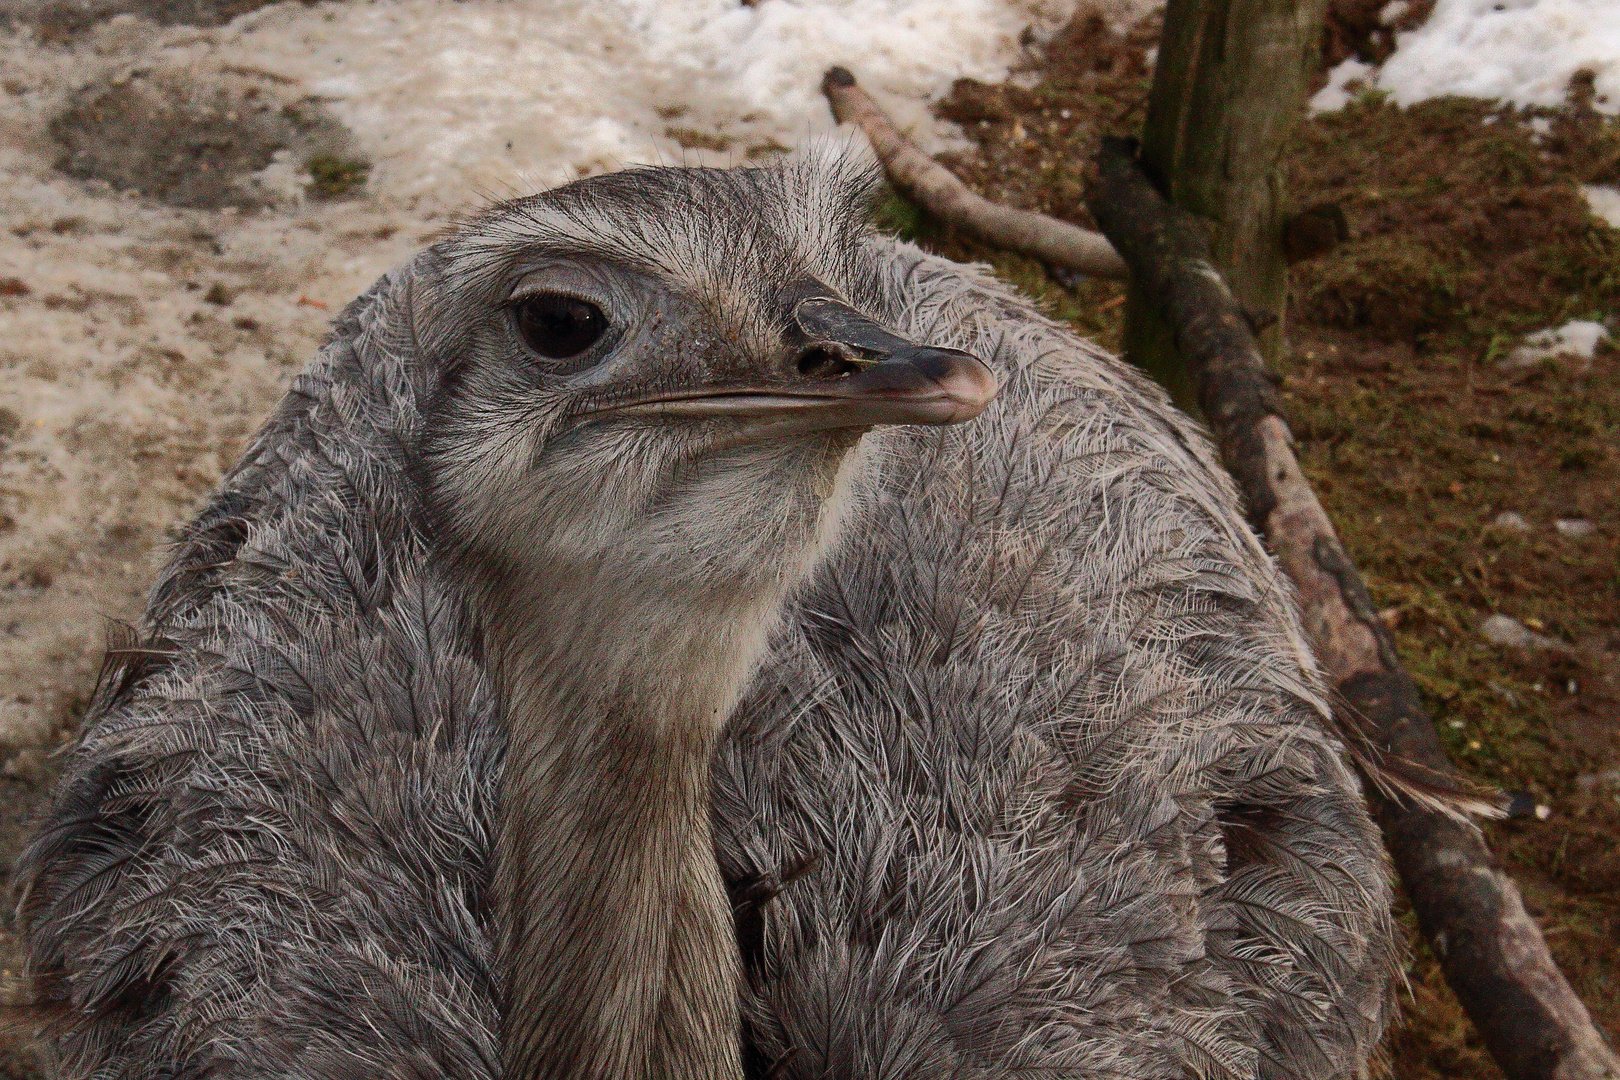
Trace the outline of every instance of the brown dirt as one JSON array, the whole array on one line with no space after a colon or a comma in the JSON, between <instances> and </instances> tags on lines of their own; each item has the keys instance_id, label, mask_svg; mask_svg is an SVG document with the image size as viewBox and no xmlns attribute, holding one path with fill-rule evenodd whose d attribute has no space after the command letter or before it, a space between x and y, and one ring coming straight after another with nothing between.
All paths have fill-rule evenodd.
<instances>
[{"instance_id":1,"label":"brown dirt","mask_svg":"<svg viewBox=\"0 0 1620 1080\"><path fill-rule=\"evenodd\" d=\"M1396 17L1385 23L1383 13L1388 7L1388 0L1329 0L1325 16L1321 49L1325 67L1331 67L1350 57L1374 64L1381 63L1395 51L1395 32L1414 28L1425 22L1436 0L1414 0Z\"/></svg>"},{"instance_id":2,"label":"brown dirt","mask_svg":"<svg viewBox=\"0 0 1620 1080\"><path fill-rule=\"evenodd\" d=\"M19 23L31 26L41 41L51 43L71 41L109 19L121 14L133 14L159 25L183 25L206 27L222 25L242 14L262 7L275 0L0 0L0 24Z\"/></svg>"},{"instance_id":3,"label":"brown dirt","mask_svg":"<svg viewBox=\"0 0 1620 1080\"><path fill-rule=\"evenodd\" d=\"M256 73L155 68L116 72L78 90L48 127L62 154L56 166L72 177L103 182L118 191L135 191L173 206L214 209L230 206L253 210L294 196L295 175L300 169L312 178L302 188L318 198L351 194L363 185L370 165L354 153L352 135L317 102L290 98L277 82ZM262 172L279 158L287 160L287 178L280 186L264 183Z\"/></svg>"},{"instance_id":4,"label":"brown dirt","mask_svg":"<svg viewBox=\"0 0 1620 1080\"><path fill-rule=\"evenodd\" d=\"M1553 815L1486 826L1488 837L1546 932L1555 957L1611 1038L1620 1035L1620 773L1620 685L1620 518L1612 495L1620 484L1620 352L1606 346L1590 364L1564 358L1518 367L1504 362L1527 331L1595 318L1620 333L1620 233L1590 216L1577 184L1620 182L1620 122L1592 111L1590 81L1577 76L1565 108L1517 110L1465 99L1436 100L1403 110L1367 93L1342 112L1306 121L1285 163L1297 205L1337 201L1351 225L1351 241L1295 269L1283 385L1304 465L1357 560L1453 756L1474 775L1550 804ZM1092 226L1081 200L1081 170L1101 133L1131 134L1140 126L1149 80L1142 52L1157 39L1153 24L1118 35L1096 17L1080 16L1046 47L1032 88L959 82L938 112L961 122L976 148L945 160L981 194ZM1391 1038L1392 1071L1403 1080L1500 1078L1406 916L1413 943L1401 1023ZM1084 331L1117 346L1124 290L976 245L892 198L881 210L885 223L948 255L984 260ZM1510 616L1566 647L1531 651L1489 644L1478 625L1493 613ZM1567 537L1553 527L1559 518L1591 521L1594 535ZM1491 524L1505 510L1527 520L1525 533ZM1364 31L1349 52L1379 58Z\"/></svg>"},{"instance_id":5,"label":"brown dirt","mask_svg":"<svg viewBox=\"0 0 1620 1080\"><path fill-rule=\"evenodd\" d=\"M1329 258L1303 264L1295 275L1294 312L1303 323L1349 330L1387 342L1407 342L1426 352L1504 349L1526 331L1576 318L1602 318L1616 313L1620 289L1620 237L1592 220L1576 184L1620 181L1620 132L1613 120L1577 106L1517 112L1467 98L1440 99L1402 110L1366 93L1341 110L1305 125L1290 163L1292 184L1301 199L1338 201L1352 225L1354 240ZM1528 125L1534 119L1549 127L1543 138Z\"/></svg>"},{"instance_id":6,"label":"brown dirt","mask_svg":"<svg viewBox=\"0 0 1620 1080\"><path fill-rule=\"evenodd\" d=\"M30 1003L21 976L23 954L15 932L15 915L10 903L0 904L0 1080L35 1080L42 1070L35 1045L24 1031L8 1031L7 1027L24 1019L23 1009ZM14 777L0 777L0 848L8 867L27 838L32 820L43 807L47 776L42 774L26 779Z\"/></svg>"}]
</instances>

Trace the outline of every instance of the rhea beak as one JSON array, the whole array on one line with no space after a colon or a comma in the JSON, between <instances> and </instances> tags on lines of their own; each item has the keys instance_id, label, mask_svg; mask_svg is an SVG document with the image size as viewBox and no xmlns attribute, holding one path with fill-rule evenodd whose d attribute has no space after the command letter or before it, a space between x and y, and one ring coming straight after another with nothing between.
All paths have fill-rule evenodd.
<instances>
[{"instance_id":1,"label":"rhea beak","mask_svg":"<svg viewBox=\"0 0 1620 1080\"><path fill-rule=\"evenodd\" d=\"M759 421L772 432L829 430L895 424L953 425L979 415L999 390L995 377L983 362L964 351L920 345L898 337L840 301L815 296L798 304L794 312L791 369L780 378L754 385L707 386L673 391L609 407L618 414L676 417L729 417Z\"/></svg>"}]
</instances>

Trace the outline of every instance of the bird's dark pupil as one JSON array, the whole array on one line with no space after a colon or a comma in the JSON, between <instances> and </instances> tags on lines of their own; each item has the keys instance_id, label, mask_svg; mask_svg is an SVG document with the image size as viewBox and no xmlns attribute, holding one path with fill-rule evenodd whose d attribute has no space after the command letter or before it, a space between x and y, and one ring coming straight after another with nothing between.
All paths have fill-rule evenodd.
<instances>
[{"instance_id":1,"label":"bird's dark pupil","mask_svg":"<svg viewBox=\"0 0 1620 1080\"><path fill-rule=\"evenodd\" d=\"M585 351L601 337L606 328L606 319L596 306L574 297L553 294L529 297L520 302L516 312L518 329L528 346L542 356L554 359L573 357Z\"/></svg>"}]
</instances>

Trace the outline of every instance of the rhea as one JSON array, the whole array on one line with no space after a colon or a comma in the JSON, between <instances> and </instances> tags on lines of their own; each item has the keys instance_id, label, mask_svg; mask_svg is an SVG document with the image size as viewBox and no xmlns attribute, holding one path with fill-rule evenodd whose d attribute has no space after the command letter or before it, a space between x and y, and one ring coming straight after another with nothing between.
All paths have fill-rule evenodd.
<instances>
[{"instance_id":1,"label":"rhea","mask_svg":"<svg viewBox=\"0 0 1620 1080\"><path fill-rule=\"evenodd\" d=\"M491 209L381 281L356 303L174 552L132 640L117 643L50 816L24 863L28 933L60 1077L591 1078L1090 1076L1322 1077L1364 1068L1386 1021L1393 950L1385 872L1359 790L1327 725L1322 692L1277 571L1248 530L1201 434L1146 383L975 272L874 234L863 224L870 177L845 159L811 156L762 170L651 169L592 179Z\"/></svg>"}]
</instances>

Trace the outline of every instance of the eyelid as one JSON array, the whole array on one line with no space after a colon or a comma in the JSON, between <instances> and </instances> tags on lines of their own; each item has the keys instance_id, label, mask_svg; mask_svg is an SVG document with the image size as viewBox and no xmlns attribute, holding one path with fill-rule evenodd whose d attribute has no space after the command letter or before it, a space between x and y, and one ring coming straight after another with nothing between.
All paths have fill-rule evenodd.
<instances>
[{"instance_id":1,"label":"eyelid","mask_svg":"<svg viewBox=\"0 0 1620 1080\"><path fill-rule=\"evenodd\" d=\"M549 267L527 273L514 284L508 298L509 302L517 302L534 296L550 294L563 295L599 306L605 306L601 283L593 280L588 274L563 267Z\"/></svg>"},{"instance_id":2,"label":"eyelid","mask_svg":"<svg viewBox=\"0 0 1620 1080\"><path fill-rule=\"evenodd\" d=\"M538 288L516 292L509 298L506 305L507 309L516 312L525 302L543 297L563 297L586 305L596 310L611 326L613 321L607 310L606 305L599 299L587 294L580 290L553 288Z\"/></svg>"}]
</instances>

